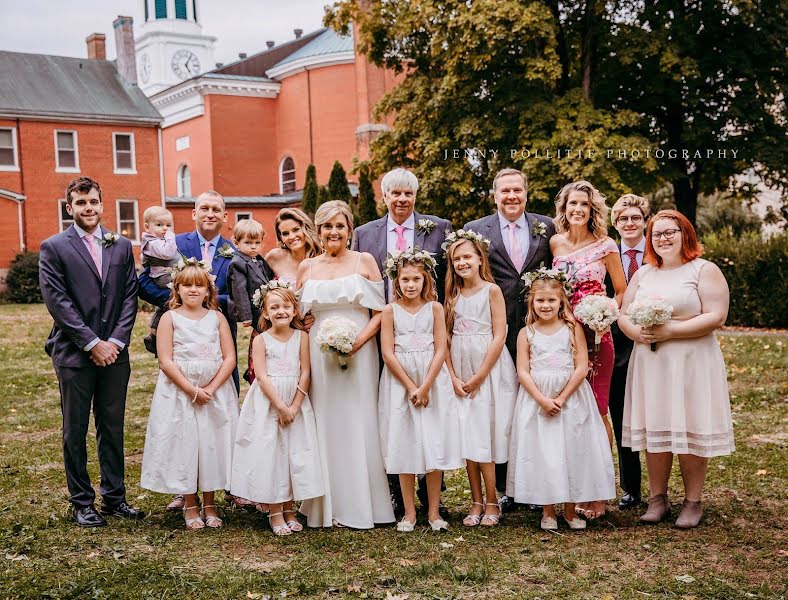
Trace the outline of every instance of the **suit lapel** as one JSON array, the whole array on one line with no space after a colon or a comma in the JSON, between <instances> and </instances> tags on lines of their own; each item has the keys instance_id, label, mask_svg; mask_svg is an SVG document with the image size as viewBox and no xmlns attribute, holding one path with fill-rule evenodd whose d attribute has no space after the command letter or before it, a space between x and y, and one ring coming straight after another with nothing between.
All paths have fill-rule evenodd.
<instances>
[{"instance_id":1,"label":"suit lapel","mask_svg":"<svg viewBox=\"0 0 788 600\"><path fill-rule=\"evenodd\" d=\"M102 284L107 281L108 270L111 262L112 257L115 247L115 243L108 246L104 245L102 249Z\"/></svg>"},{"instance_id":2,"label":"suit lapel","mask_svg":"<svg viewBox=\"0 0 788 600\"><path fill-rule=\"evenodd\" d=\"M268 283L268 279L262 267L261 261L262 259L253 260L245 256L247 262L250 266L251 269L263 283Z\"/></svg>"},{"instance_id":3,"label":"suit lapel","mask_svg":"<svg viewBox=\"0 0 788 600\"><path fill-rule=\"evenodd\" d=\"M531 227L532 216L526 212L524 214L526 222L527 233L529 237L529 248L523 266L522 272L525 272L529 266L540 245L542 237L537 235L536 237L532 236Z\"/></svg>"},{"instance_id":4,"label":"suit lapel","mask_svg":"<svg viewBox=\"0 0 788 600\"><path fill-rule=\"evenodd\" d=\"M414 247L418 247L423 250L425 248L426 232L419 229L418 224L422 216L414 211Z\"/></svg>"},{"instance_id":5,"label":"suit lapel","mask_svg":"<svg viewBox=\"0 0 788 600\"><path fill-rule=\"evenodd\" d=\"M516 269L505 247L501 231L498 213L491 216L487 223L488 227L487 236L491 241L493 245L493 249L500 255L515 273Z\"/></svg>"},{"instance_id":6,"label":"suit lapel","mask_svg":"<svg viewBox=\"0 0 788 600\"><path fill-rule=\"evenodd\" d=\"M387 256L387 229L386 225L388 220L388 214L377 221L377 232L376 255L375 257L378 262L381 272L384 270L385 261Z\"/></svg>"},{"instance_id":7,"label":"suit lapel","mask_svg":"<svg viewBox=\"0 0 788 600\"><path fill-rule=\"evenodd\" d=\"M77 252L83 259L96 277L101 279L94 261L87 248L77 232L72 225L67 231L67 236L70 242Z\"/></svg>"},{"instance_id":8,"label":"suit lapel","mask_svg":"<svg viewBox=\"0 0 788 600\"><path fill-rule=\"evenodd\" d=\"M199 237L196 231L192 231L192 232L188 234L187 241L187 248L188 256L185 258L195 258L201 261L202 257L202 251L200 246Z\"/></svg>"},{"instance_id":9,"label":"suit lapel","mask_svg":"<svg viewBox=\"0 0 788 600\"><path fill-rule=\"evenodd\" d=\"M214 254L212 262L212 271L214 275L218 274L227 258L223 257L219 252L219 249L223 247L227 242L223 237L219 236L214 250Z\"/></svg>"}]
</instances>

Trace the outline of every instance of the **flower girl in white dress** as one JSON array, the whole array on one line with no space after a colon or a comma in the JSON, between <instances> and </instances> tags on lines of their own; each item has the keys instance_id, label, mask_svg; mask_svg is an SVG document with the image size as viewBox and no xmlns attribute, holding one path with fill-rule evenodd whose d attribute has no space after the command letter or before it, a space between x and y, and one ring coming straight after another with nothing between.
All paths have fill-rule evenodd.
<instances>
[{"instance_id":1,"label":"flower girl in white dress","mask_svg":"<svg viewBox=\"0 0 788 600\"><path fill-rule=\"evenodd\" d=\"M184 517L187 529L215 528L223 526L214 503L214 491L230 489L233 445L238 417L238 397L231 375L236 363L236 352L228 324L218 307L217 291L209 271L202 262L192 258L178 264L180 269L173 278L170 310L163 315L157 330L157 349L160 371L150 410L143 456L141 486L156 492L184 495ZM203 507L199 510L198 489L203 492Z\"/></svg>"},{"instance_id":2,"label":"flower girl in white dress","mask_svg":"<svg viewBox=\"0 0 788 600\"><path fill-rule=\"evenodd\" d=\"M507 463L512 418L519 387L514 363L505 345L507 326L504 296L491 275L487 251L490 241L473 231L459 230L448 235L445 244L448 266L446 281L445 307L450 350L446 363L458 398L463 458L467 461L467 470L471 491L472 507L462 523L467 526L494 526L499 522L500 512L497 500L495 463ZM484 480L485 496L482 492L482 476Z\"/></svg>"},{"instance_id":3,"label":"flower girl in white dress","mask_svg":"<svg viewBox=\"0 0 788 600\"><path fill-rule=\"evenodd\" d=\"M296 518L292 500L303 500L323 496L324 488L314 415L307 393L310 377L309 338L302 330L303 321L298 308L298 302L288 283L273 281L261 287L262 311L259 326L263 332L253 342L253 362L256 366L256 380L250 388L244 401L236 436L231 489L231 493L270 506L269 522L275 535L287 535L304 529Z\"/></svg>"},{"instance_id":4,"label":"flower girl in white dress","mask_svg":"<svg viewBox=\"0 0 788 600\"><path fill-rule=\"evenodd\" d=\"M379 407L381 443L387 474L399 474L405 513L396 530L403 532L413 532L416 522L415 496L415 476L426 472L429 524L434 531L446 530L448 526L439 514L442 472L465 466L461 456L457 402L445 364L446 348L446 332L443 308L437 301L431 271L436 265L429 252L409 249L390 256L387 262L386 274L394 284L394 302L383 309L381 328L381 348L385 364L380 383Z\"/></svg>"},{"instance_id":5,"label":"flower girl in white dress","mask_svg":"<svg viewBox=\"0 0 788 600\"><path fill-rule=\"evenodd\" d=\"M575 503L613 498L615 491L612 457L606 431L597 407L592 388L585 378L588 370L588 355L583 329L573 318L566 290L567 280L563 273L543 268L527 274L531 282L526 325L518 334L517 371L521 386L515 410L510 445L507 492L516 502L543 505L542 529L553 530L558 528L555 504L564 502L564 517L570 529L584 529L587 523L576 515Z\"/></svg>"}]
</instances>

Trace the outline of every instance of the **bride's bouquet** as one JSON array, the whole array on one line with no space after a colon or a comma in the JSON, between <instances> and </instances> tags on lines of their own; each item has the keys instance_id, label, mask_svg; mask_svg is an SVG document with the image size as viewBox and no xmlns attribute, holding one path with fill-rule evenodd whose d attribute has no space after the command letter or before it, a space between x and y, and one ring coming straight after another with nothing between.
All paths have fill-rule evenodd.
<instances>
[{"instance_id":1,"label":"bride's bouquet","mask_svg":"<svg viewBox=\"0 0 788 600\"><path fill-rule=\"evenodd\" d=\"M603 295L591 294L584 297L578 302L573 311L575 318L595 332L595 347L596 349L601 341L602 333L606 331L618 318L620 313L617 304L615 300Z\"/></svg>"},{"instance_id":2,"label":"bride's bouquet","mask_svg":"<svg viewBox=\"0 0 788 600\"><path fill-rule=\"evenodd\" d=\"M352 350L353 344L360 330L357 324L351 320L343 317L329 317L321 323L315 339L321 351L336 354L339 362L340 368L345 371L348 367L349 356Z\"/></svg>"},{"instance_id":3,"label":"bride's bouquet","mask_svg":"<svg viewBox=\"0 0 788 600\"><path fill-rule=\"evenodd\" d=\"M673 311L673 307L661 298L655 297L645 297L631 303L626 314L634 324L649 327L663 324L669 321L672 316ZM651 342L651 351L656 351L656 342Z\"/></svg>"}]
</instances>

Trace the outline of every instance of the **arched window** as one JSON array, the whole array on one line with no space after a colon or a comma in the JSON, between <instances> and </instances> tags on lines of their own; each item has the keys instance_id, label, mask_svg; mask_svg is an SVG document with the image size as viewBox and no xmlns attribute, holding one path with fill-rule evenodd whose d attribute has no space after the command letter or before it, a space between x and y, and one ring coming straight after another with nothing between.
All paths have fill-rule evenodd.
<instances>
[{"instance_id":1,"label":"arched window","mask_svg":"<svg viewBox=\"0 0 788 600\"><path fill-rule=\"evenodd\" d=\"M179 167L177 174L177 193L178 197L191 197L191 186L190 169L185 163Z\"/></svg>"},{"instance_id":2,"label":"arched window","mask_svg":"<svg viewBox=\"0 0 788 600\"><path fill-rule=\"evenodd\" d=\"M295 164L292 158L288 156L283 159L280 168L280 185L281 193L284 194L291 193L296 191L296 177Z\"/></svg>"}]
</instances>

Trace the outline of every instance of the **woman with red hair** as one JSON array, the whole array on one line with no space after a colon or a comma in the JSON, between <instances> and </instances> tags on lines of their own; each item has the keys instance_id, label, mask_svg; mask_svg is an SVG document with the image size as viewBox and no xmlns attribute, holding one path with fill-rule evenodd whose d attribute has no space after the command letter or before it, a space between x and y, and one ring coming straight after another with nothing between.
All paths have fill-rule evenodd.
<instances>
[{"instance_id":1,"label":"woman with red hair","mask_svg":"<svg viewBox=\"0 0 788 600\"><path fill-rule=\"evenodd\" d=\"M650 492L648 509L640 521L657 524L669 517L671 510L667 492L674 454L678 455L685 492L685 500L675 526L688 529L698 525L702 517L701 496L710 457L730 454L735 449L725 365L714 332L725 323L729 306L729 290L723 274L716 265L701 258L702 249L693 226L686 217L674 210L662 210L650 221L646 234L645 263L632 278L625 295L618 324L622 332L635 342L628 370L623 421L623 445L636 450L645 450ZM662 325L646 326L636 325L627 315L630 304L643 302L662 300L673 307L670 320Z\"/></svg>"}]
</instances>

